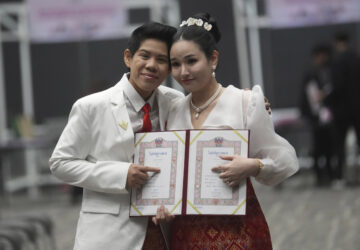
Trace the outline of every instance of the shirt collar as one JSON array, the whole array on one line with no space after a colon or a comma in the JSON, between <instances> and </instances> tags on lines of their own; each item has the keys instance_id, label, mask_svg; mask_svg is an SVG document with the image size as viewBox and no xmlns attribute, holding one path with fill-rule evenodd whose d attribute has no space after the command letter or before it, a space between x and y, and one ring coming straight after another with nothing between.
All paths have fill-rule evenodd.
<instances>
[{"instance_id":1,"label":"shirt collar","mask_svg":"<svg viewBox=\"0 0 360 250\"><path fill-rule=\"evenodd\" d=\"M145 103L149 103L152 109L153 109L155 100L156 92L154 90L150 97L147 101L145 101L130 82L128 79L129 79L130 72L126 74L126 79L125 84L123 89L126 96L131 104L134 108L136 112L139 112L145 104Z\"/></svg>"}]
</instances>

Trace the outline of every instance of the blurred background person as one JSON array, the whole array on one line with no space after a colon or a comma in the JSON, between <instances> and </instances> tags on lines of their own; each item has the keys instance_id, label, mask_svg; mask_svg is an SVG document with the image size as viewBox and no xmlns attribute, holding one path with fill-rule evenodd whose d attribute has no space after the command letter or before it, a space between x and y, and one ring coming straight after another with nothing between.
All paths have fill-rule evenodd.
<instances>
[{"instance_id":1,"label":"blurred background person","mask_svg":"<svg viewBox=\"0 0 360 250\"><path fill-rule=\"evenodd\" d=\"M338 159L334 187L337 188L342 188L345 183L344 176L346 160L345 149L345 143L348 132L351 127L355 128L357 139L357 145L360 145L360 100L358 96L360 92L360 59L358 54L349 48L349 35L343 31L335 34L334 39L335 53L332 68L332 76L333 88L331 92L325 100L325 101L332 109L336 133L336 154Z\"/></svg>"},{"instance_id":2,"label":"blurred background person","mask_svg":"<svg viewBox=\"0 0 360 250\"><path fill-rule=\"evenodd\" d=\"M319 44L314 46L311 53L311 65L309 70L304 75L300 106L302 117L305 118L311 129L312 145L312 150L311 154L313 158L313 167L316 177L316 186L322 186L330 184L333 177L332 166L331 167L334 144L334 128L332 118L332 113L329 108L324 102L324 98L328 95L332 88L331 79L330 60L331 62L331 49L329 45L323 44Z\"/></svg>"}]
</instances>

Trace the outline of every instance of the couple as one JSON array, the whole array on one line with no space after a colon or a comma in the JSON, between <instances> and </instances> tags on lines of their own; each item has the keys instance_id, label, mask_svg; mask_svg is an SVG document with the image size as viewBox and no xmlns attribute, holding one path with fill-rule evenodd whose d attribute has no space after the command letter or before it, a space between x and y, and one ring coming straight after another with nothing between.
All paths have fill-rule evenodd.
<instances>
[{"instance_id":1,"label":"couple","mask_svg":"<svg viewBox=\"0 0 360 250\"><path fill-rule=\"evenodd\" d=\"M246 159L238 156L228 157L229 164L213 168L229 186L236 186L240 180L247 178L247 207L246 216L219 216L177 217L173 220L172 249L211 248L227 248L234 247L250 249L271 249L271 240L266 222L248 177L252 176L265 185L275 185L296 172L298 165L295 152L290 144L275 133L271 119L264 107L264 97L259 87L254 87L252 91L244 91L231 86L224 88L216 81L215 72L218 62L218 50L216 45L220 38L220 33L214 19L209 14L199 14L182 22L179 29L156 23L146 24L136 29L130 37L128 47L124 53L124 61L130 71L112 88L80 99L73 105L68 122L50 159L51 170L55 176L69 184L84 187L83 200L77 230L74 249L96 250L101 249L158 249L164 247L158 227L145 218L129 218L129 189L142 186L148 178L147 172L160 172L158 168L143 166L131 163L133 156L135 132L155 130L201 128L250 128L250 158ZM160 85L171 71L173 76L190 94L185 98L181 93ZM161 207L153 221L157 223L171 218L167 210Z\"/></svg>"}]
</instances>

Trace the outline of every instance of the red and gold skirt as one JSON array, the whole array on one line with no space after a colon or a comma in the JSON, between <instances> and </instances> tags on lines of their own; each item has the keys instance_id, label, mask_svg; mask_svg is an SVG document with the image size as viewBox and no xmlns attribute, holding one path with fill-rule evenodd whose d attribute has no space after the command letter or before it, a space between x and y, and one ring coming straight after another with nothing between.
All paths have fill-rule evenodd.
<instances>
[{"instance_id":1,"label":"red and gold skirt","mask_svg":"<svg viewBox=\"0 0 360 250\"><path fill-rule=\"evenodd\" d=\"M269 229L265 218L255 193L249 177L247 180L247 198L246 215L232 216L177 216L174 220L172 226L171 249L225 249L267 250L272 250L272 244Z\"/></svg>"},{"instance_id":2,"label":"red and gold skirt","mask_svg":"<svg viewBox=\"0 0 360 250\"><path fill-rule=\"evenodd\" d=\"M272 250L272 244L269 229L265 218L255 193L249 177L247 180L247 198L246 215L232 216L177 216L174 220L172 225L171 246L171 250L186 249L209 249L213 250L218 249L229 249L233 250L237 249L256 250ZM149 220L146 237L142 250L150 250L167 249L159 226L155 226L149 218Z\"/></svg>"}]
</instances>

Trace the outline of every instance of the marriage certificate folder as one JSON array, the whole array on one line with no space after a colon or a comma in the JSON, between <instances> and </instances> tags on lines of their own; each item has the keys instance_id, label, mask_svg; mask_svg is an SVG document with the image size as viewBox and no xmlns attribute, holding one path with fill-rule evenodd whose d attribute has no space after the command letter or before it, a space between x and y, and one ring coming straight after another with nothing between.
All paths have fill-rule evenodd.
<instances>
[{"instance_id":1,"label":"marriage certificate folder","mask_svg":"<svg viewBox=\"0 0 360 250\"><path fill-rule=\"evenodd\" d=\"M130 216L148 216L155 215L159 206L164 205L171 214L178 215L182 214L201 215L209 214L214 215L238 215L245 214L246 202L246 179L237 187L231 188L219 178L219 173L215 173L211 169L216 166L225 164L230 161L223 160L218 156L239 155L248 158L249 130L188 130L184 131L175 131L140 133L135 134L135 146L134 163L146 166L161 168L161 173L148 173L150 177L141 189L132 189L131 196Z\"/></svg>"}]
</instances>

